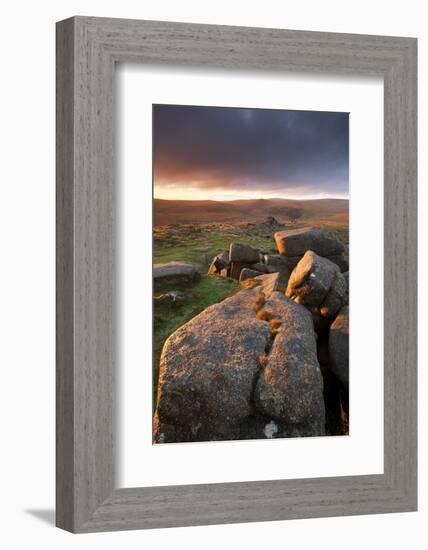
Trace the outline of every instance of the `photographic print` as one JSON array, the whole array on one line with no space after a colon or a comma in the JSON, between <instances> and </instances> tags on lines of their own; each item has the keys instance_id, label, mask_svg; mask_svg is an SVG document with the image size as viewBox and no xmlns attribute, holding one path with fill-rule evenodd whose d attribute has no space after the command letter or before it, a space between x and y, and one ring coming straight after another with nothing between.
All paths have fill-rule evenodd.
<instances>
[{"instance_id":1,"label":"photographic print","mask_svg":"<svg viewBox=\"0 0 428 550\"><path fill-rule=\"evenodd\" d=\"M155 105L153 112L153 444L349 435L349 113L205 106Z\"/></svg>"}]
</instances>

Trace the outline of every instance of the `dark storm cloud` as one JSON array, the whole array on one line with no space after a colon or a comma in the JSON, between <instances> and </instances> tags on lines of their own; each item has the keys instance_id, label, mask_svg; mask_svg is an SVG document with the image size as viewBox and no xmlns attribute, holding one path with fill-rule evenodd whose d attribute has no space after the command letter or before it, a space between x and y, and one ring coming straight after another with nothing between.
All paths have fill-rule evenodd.
<instances>
[{"instance_id":1,"label":"dark storm cloud","mask_svg":"<svg viewBox=\"0 0 428 550\"><path fill-rule=\"evenodd\" d=\"M348 114L344 113L269 110L155 105L153 110L155 186L191 182L193 186L203 189L217 188L283 194L289 191L300 191L304 194L322 193L332 196L348 194Z\"/></svg>"}]
</instances>

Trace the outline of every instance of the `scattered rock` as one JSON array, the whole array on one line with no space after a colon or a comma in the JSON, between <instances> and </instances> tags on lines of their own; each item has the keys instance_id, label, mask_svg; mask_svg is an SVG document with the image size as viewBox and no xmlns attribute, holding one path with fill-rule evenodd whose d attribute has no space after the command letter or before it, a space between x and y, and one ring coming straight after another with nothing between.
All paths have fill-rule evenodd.
<instances>
[{"instance_id":1,"label":"scattered rock","mask_svg":"<svg viewBox=\"0 0 428 550\"><path fill-rule=\"evenodd\" d=\"M329 341L330 367L333 372L347 389L349 385L349 307L345 306L340 311L330 328Z\"/></svg>"},{"instance_id":2,"label":"scattered rock","mask_svg":"<svg viewBox=\"0 0 428 550\"><path fill-rule=\"evenodd\" d=\"M231 243L229 251L229 261L234 263L247 264L253 264L259 262L260 255L258 250L244 244L235 243Z\"/></svg>"},{"instance_id":3,"label":"scattered rock","mask_svg":"<svg viewBox=\"0 0 428 550\"><path fill-rule=\"evenodd\" d=\"M190 283L200 278L200 274L196 266L189 262L179 261L175 261L171 262L159 264L154 264L153 271L153 276L155 284L160 282L165 283Z\"/></svg>"},{"instance_id":4,"label":"scattered rock","mask_svg":"<svg viewBox=\"0 0 428 550\"><path fill-rule=\"evenodd\" d=\"M208 275L219 275L237 280L240 280L242 269L248 269L262 273L280 273L280 284L285 289L287 285L290 274L290 270L287 265L286 259L277 254L275 255L270 255L246 245L231 243L229 252L223 252L214 257L208 271ZM257 262L249 263L250 258L253 260L257 258ZM248 277L248 270L242 280ZM237 258L246 259L249 261L238 260Z\"/></svg>"},{"instance_id":5,"label":"scattered rock","mask_svg":"<svg viewBox=\"0 0 428 550\"><path fill-rule=\"evenodd\" d=\"M264 303L263 314L280 323L270 351L266 365L256 384L255 395L255 404L258 411L265 416L288 426L294 426L302 431L307 435L323 435L325 430L325 411L323 397L323 381L317 358L316 347L316 338L310 313L302 306L293 302L280 293L273 293L268 301Z\"/></svg>"},{"instance_id":6,"label":"scattered rock","mask_svg":"<svg viewBox=\"0 0 428 550\"><path fill-rule=\"evenodd\" d=\"M268 253L244 244L232 242L228 251L223 251L212 259L208 273L239 280L242 290L231 297L206 309L171 335L165 343L161 354L157 406L153 423L154 441L158 443L198 441L318 436L325 434L326 410L323 394L323 376L328 375L340 392L346 392L349 384L348 337L349 310L346 306L349 300L349 275L344 257L345 246L330 232L314 228L280 231L284 227L272 217L261 223L248 224L248 230L259 236L276 231L275 240L280 254ZM196 266L187 261L154 265L154 280L172 283L192 282L200 276ZM186 298L182 292L174 290L154 297L156 302L179 303ZM314 326L318 333L318 352ZM205 252L205 248L200 247L194 251Z\"/></svg>"}]
</instances>

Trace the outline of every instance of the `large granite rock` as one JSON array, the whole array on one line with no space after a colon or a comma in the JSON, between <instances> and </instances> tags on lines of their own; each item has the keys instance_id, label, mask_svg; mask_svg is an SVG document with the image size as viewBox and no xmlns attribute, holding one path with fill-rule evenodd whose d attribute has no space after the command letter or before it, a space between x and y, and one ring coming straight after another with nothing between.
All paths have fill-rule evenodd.
<instances>
[{"instance_id":1,"label":"large granite rock","mask_svg":"<svg viewBox=\"0 0 428 550\"><path fill-rule=\"evenodd\" d=\"M347 389L349 386L349 307L345 306L340 311L330 328L329 341L330 367L333 372Z\"/></svg>"},{"instance_id":2,"label":"large granite rock","mask_svg":"<svg viewBox=\"0 0 428 550\"><path fill-rule=\"evenodd\" d=\"M200 278L200 274L196 266L190 262L178 261L174 261L166 263L160 263L154 264L153 273L154 283L169 283L173 284L188 283L192 282Z\"/></svg>"},{"instance_id":3,"label":"large granite rock","mask_svg":"<svg viewBox=\"0 0 428 550\"><path fill-rule=\"evenodd\" d=\"M322 257L326 257L338 265L343 270L347 269L344 255L345 247L341 241L332 233L328 231L316 228L305 228L276 232L274 236L279 253L283 256L289 268L292 269L295 267L307 250L311 250Z\"/></svg>"},{"instance_id":4,"label":"large granite rock","mask_svg":"<svg viewBox=\"0 0 428 550\"><path fill-rule=\"evenodd\" d=\"M307 251L299 263L291 274L286 292L287 297L292 299L299 303L309 306L319 306L326 297L335 279L338 270L337 266L328 260L319 256L312 251Z\"/></svg>"},{"instance_id":5,"label":"large granite rock","mask_svg":"<svg viewBox=\"0 0 428 550\"><path fill-rule=\"evenodd\" d=\"M348 299L348 290L345 276L341 273L339 267L329 260L320 256L309 250L304 255L291 274L286 291L286 296L298 303L307 307L312 312L316 324L321 319L333 319L341 307L347 303Z\"/></svg>"},{"instance_id":6,"label":"large granite rock","mask_svg":"<svg viewBox=\"0 0 428 550\"><path fill-rule=\"evenodd\" d=\"M280 255L293 257L294 256L301 256L308 250L312 250L319 255L324 256L336 255L343 253L345 249L343 244L338 240L336 236L328 231L310 227L311 228L305 228L276 232L274 236Z\"/></svg>"},{"instance_id":7,"label":"large granite rock","mask_svg":"<svg viewBox=\"0 0 428 550\"><path fill-rule=\"evenodd\" d=\"M323 435L325 430L325 411L323 397L323 381L316 354L316 338L310 313L302 306L293 302L280 293L273 293L270 299L265 302L263 309L264 316L279 324L265 367L257 382L255 393L256 409L266 417L280 423L276 428L280 431L286 426L293 427L302 435Z\"/></svg>"},{"instance_id":8,"label":"large granite rock","mask_svg":"<svg viewBox=\"0 0 428 550\"><path fill-rule=\"evenodd\" d=\"M161 354L157 407L154 419L154 441L158 443L259 438L324 435L324 405L317 402L320 395L322 400L322 382L316 360L316 345L311 317L304 307L294 303L276 290L280 274L275 273L258 276L245 282L252 285L218 304L211 306L179 329L167 339Z\"/></svg>"},{"instance_id":9,"label":"large granite rock","mask_svg":"<svg viewBox=\"0 0 428 550\"><path fill-rule=\"evenodd\" d=\"M271 332L269 324L257 318L253 303L258 290L244 290L218 304L211 306L181 327L167 339L161 355L158 391L158 401L154 429L155 442L221 440L238 439L240 434L240 423L251 414L253 386L259 369L259 359L270 342Z\"/></svg>"}]
</instances>

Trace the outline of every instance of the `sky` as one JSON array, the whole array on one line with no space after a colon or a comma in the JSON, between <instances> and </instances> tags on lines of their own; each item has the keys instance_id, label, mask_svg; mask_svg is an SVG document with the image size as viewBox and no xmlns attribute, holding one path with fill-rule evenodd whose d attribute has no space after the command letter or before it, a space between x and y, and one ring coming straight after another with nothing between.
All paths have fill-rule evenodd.
<instances>
[{"instance_id":1,"label":"sky","mask_svg":"<svg viewBox=\"0 0 428 550\"><path fill-rule=\"evenodd\" d=\"M349 160L349 118L347 113L190 106L164 105L153 105L153 173L155 198L182 200L234 200L238 199L271 198L310 199L317 198L348 198Z\"/></svg>"}]
</instances>

